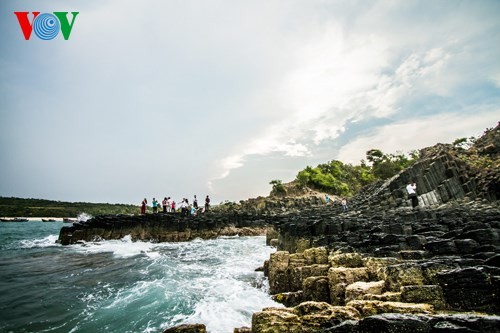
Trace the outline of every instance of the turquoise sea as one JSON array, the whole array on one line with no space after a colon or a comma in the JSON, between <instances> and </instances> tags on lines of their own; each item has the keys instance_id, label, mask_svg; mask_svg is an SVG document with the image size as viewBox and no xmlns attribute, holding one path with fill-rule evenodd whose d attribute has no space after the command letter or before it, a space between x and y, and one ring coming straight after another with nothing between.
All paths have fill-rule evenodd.
<instances>
[{"instance_id":1,"label":"turquoise sea","mask_svg":"<svg viewBox=\"0 0 500 333\"><path fill-rule=\"evenodd\" d=\"M265 246L265 237L236 237L178 243L162 243L132 242L129 237L119 240L63 246L56 243L62 222L34 222L0 223L0 332L70 332L89 333L100 332L115 333L160 332L169 327L185 323L204 323L210 333L232 333L235 327L250 326L252 313L269 306L279 306L267 295L267 281L261 272L255 272L275 249Z\"/></svg>"}]
</instances>

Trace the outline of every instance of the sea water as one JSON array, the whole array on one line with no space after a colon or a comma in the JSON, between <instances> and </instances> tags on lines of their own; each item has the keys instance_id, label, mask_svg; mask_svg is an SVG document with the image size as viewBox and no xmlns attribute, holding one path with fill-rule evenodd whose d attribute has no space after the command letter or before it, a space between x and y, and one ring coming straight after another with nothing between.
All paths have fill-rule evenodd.
<instances>
[{"instance_id":1,"label":"sea water","mask_svg":"<svg viewBox=\"0 0 500 333\"><path fill-rule=\"evenodd\" d=\"M235 327L250 326L252 313L270 306L281 306L271 300L267 292L268 286L262 272L255 272L274 250L265 245L265 237L232 237L177 243L132 242L129 236L118 240L63 246L56 243L62 222L34 222L0 223L0 332L109 332L155 332L161 332L166 328L186 323L201 323L206 325L208 333L231 333Z\"/></svg>"}]
</instances>

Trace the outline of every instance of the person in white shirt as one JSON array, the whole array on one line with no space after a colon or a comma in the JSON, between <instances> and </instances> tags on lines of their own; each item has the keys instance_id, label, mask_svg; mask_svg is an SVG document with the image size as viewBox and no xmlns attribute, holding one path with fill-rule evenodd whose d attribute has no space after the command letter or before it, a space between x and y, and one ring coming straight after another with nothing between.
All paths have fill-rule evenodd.
<instances>
[{"instance_id":1,"label":"person in white shirt","mask_svg":"<svg viewBox=\"0 0 500 333\"><path fill-rule=\"evenodd\" d=\"M183 216L187 216L188 214L188 210L187 210L188 205L185 198L184 197L180 205L181 211L181 215Z\"/></svg>"},{"instance_id":2,"label":"person in white shirt","mask_svg":"<svg viewBox=\"0 0 500 333\"><path fill-rule=\"evenodd\" d=\"M167 197L166 204L167 209L167 213L170 213L171 211L171 206L170 197Z\"/></svg>"},{"instance_id":3,"label":"person in white shirt","mask_svg":"<svg viewBox=\"0 0 500 333\"><path fill-rule=\"evenodd\" d=\"M413 181L406 186L406 191L407 189L408 196L411 200L412 204L413 209L414 208L418 206L418 199L416 189L416 183Z\"/></svg>"}]
</instances>

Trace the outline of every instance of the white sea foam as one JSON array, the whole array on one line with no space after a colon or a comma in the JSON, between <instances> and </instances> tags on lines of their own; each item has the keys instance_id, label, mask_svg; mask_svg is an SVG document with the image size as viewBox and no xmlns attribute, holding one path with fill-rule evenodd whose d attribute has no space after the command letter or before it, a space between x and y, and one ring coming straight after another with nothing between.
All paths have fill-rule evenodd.
<instances>
[{"instance_id":1,"label":"white sea foam","mask_svg":"<svg viewBox=\"0 0 500 333\"><path fill-rule=\"evenodd\" d=\"M208 331L212 333L221 333L232 332L235 327L251 326L251 313L259 311L264 307L281 307L281 305L272 301L266 291L267 284L263 283L264 278L262 273L254 272L255 268L260 266L274 249L260 246L257 252L256 247L252 242L244 242L240 239L206 240L202 244L186 243L181 245L185 257L178 268L182 275L196 274L190 278L180 282L179 288L187 293L198 295L199 300L194 303L193 313L183 320L184 323L202 323L206 325ZM263 287L256 289L255 285Z\"/></svg>"},{"instance_id":2,"label":"white sea foam","mask_svg":"<svg viewBox=\"0 0 500 333\"><path fill-rule=\"evenodd\" d=\"M87 305L85 313L85 321L105 321L118 314L141 313L140 317L131 318L128 327L121 332L151 332L186 323L204 323L210 333L231 333L235 327L251 326L251 314L265 307L280 307L281 305L272 301L266 291L267 285L262 273L253 271L259 267L274 249L263 246L263 238L228 238L213 240L199 240L181 243L166 243L132 242L131 237L127 236L120 240L112 240L71 245L74 250L85 254L112 253L115 258L131 258L142 265L134 271L135 279L124 285L117 285L111 289L104 284L99 286L79 299ZM135 325L135 330L128 329Z\"/></svg>"},{"instance_id":3,"label":"white sea foam","mask_svg":"<svg viewBox=\"0 0 500 333\"><path fill-rule=\"evenodd\" d=\"M129 234L120 240L110 240L94 242L84 242L80 244L71 245L71 247L77 251L90 254L95 253L113 253L114 256L120 258L125 258L140 255L144 255L152 258L156 258L160 255L154 251L155 244L154 243L138 241L133 243Z\"/></svg>"},{"instance_id":4,"label":"white sea foam","mask_svg":"<svg viewBox=\"0 0 500 333\"><path fill-rule=\"evenodd\" d=\"M188 323L205 323L208 332L219 333L232 332L233 328L251 325L251 314L265 307L279 307L283 306L273 302L263 290L259 291L240 281L227 279L221 280L212 280L209 286L205 286L205 294L202 300L196 304L194 314L189 317L186 321Z\"/></svg>"},{"instance_id":5,"label":"white sea foam","mask_svg":"<svg viewBox=\"0 0 500 333\"><path fill-rule=\"evenodd\" d=\"M49 235L49 236L39 239L31 239L23 240L19 241L20 247L21 248L44 248L48 247L61 246L55 242L58 240L58 235Z\"/></svg>"}]
</instances>

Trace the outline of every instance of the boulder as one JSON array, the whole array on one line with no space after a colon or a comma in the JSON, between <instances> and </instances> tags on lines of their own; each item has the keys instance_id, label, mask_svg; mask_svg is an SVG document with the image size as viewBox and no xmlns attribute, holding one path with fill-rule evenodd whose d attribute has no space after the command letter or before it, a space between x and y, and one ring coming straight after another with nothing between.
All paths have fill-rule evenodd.
<instances>
[{"instance_id":1,"label":"boulder","mask_svg":"<svg viewBox=\"0 0 500 333\"><path fill-rule=\"evenodd\" d=\"M272 294L272 299L276 302L280 303L286 306L287 307L293 307L298 305L304 301L303 291L298 291L294 292L290 292L280 293L273 295Z\"/></svg>"},{"instance_id":2,"label":"boulder","mask_svg":"<svg viewBox=\"0 0 500 333\"><path fill-rule=\"evenodd\" d=\"M303 255L305 259L307 265L320 264L327 264L328 262L328 252L326 248L324 247L319 247L315 248L312 248L304 250Z\"/></svg>"},{"instance_id":3,"label":"boulder","mask_svg":"<svg viewBox=\"0 0 500 333\"><path fill-rule=\"evenodd\" d=\"M330 303L330 294L328 276L312 276L314 277L309 277L304 280L303 285L303 294L304 300L309 301L313 301Z\"/></svg>"},{"instance_id":4,"label":"boulder","mask_svg":"<svg viewBox=\"0 0 500 333\"><path fill-rule=\"evenodd\" d=\"M362 317L356 309L349 307L341 307L333 306L325 302L304 302L294 308L267 308L254 314L252 318L252 333L280 333L284 332L291 333L311 333L318 332L323 329L327 329L344 321L349 320L358 320Z\"/></svg>"},{"instance_id":5,"label":"boulder","mask_svg":"<svg viewBox=\"0 0 500 333\"><path fill-rule=\"evenodd\" d=\"M424 280L423 273L421 268L418 264L412 263L404 263L402 264L392 265L381 268L378 272L379 278L381 280L385 280L386 284L386 288L391 291L399 291L401 286L412 285L424 285Z\"/></svg>"},{"instance_id":6,"label":"boulder","mask_svg":"<svg viewBox=\"0 0 500 333\"><path fill-rule=\"evenodd\" d=\"M201 324L183 324L185 325L181 325L174 327L166 329L163 333L207 333L205 325Z\"/></svg>"},{"instance_id":7,"label":"boulder","mask_svg":"<svg viewBox=\"0 0 500 333\"><path fill-rule=\"evenodd\" d=\"M364 265L368 270L369 275L371 279L379 279L378 277L378 273L379 269L385 267L396 264L398 263L398 259L389 257L387 258L381 258L369 257L363 259L363 263Z\"/></svg>"},{"instance_id":8,"label":"boulder","mask_svg":"<svg viewBox=\"0 0 500 333\"><path fill-rule=\"evenodd\" d=\"M369 279L368 272L367 268L351 268L339 267L335 268L331 267L328 272L328 277L330 292L330 299L332 304L337 305L343 305L345 301L345 288L349 285L355 282L360 281L368 281Z\"/></svg>"},{"instance_id":9,"label":"boulder","mask_svg":"<svg viewBox=\"0 0 500 333\"><path fill-rule=\"evenodd\" d=\"M293 309L287 308L266 308L261 311L254 313L252 317L252 333L280 333L284 332L291 333L302 333L300 318Z\"/></svg>"},{"instance_id":10,"label":"boulder","mask_svg":"<svg viewBox=\"0 0 500 333\"><path fill-rule=\"evenodd\" d=\"M377 333L381 332L392 333L424 333L431 332L431 326L424 320L420 317L409 314L389 313L384 314L375 315L362 319L359 323L359 332L368 333Z\"/></svg>"},{"instance_id":11,"label":"boulder","mask_svg":"<svg viewBox=\"0 0 500 333\"><path fill-rule=\"evenodd\" d=\"M385 285L385 281L369 282L365 282L359 281L354 283L347 286L345 290L345 302L348 302L352 300L362 300L364 296L368 294L375 295L381 295Z\"/></svg>"},{"instance_id":12,"label":"boulder","mask_svg":"<svg viewBox=\"0 0 500 333\"><path fill-rule=\"evenodd\" d=\"M329 268L329 265L311 265L309 266L297 267L293 269L290 273L291 291L295 291L302 290L303 286L303 281L309 277L318 276L327 276Z\"/></svg>"},{"instance_id":13,"label":"boulder","mask_svg":"<svg viewBox=\"0 0 500 333\"><path fill-rule=\"evenodd\" d=\"M424 279L424 285L434 285L438 284L437 275L443 271L447 271L458 268L460 266L455 262L446 261L438 260L428 261L420 264L420 265Z\"/></svg>"},{"instance_id":14,"label":"boulder","mask_svg":"<svg viewBox=\"0 0 500 333\"><path fill-rule=\"evenodd\" d=\"M493 277L493 275L498 275L498 268L494 274L490 274L487 267L472 267L460 269L456 269L449 271L439 273L437 277L439 285L442 289L446 302L452 309L460 311L468 311L473 310L494 313L498 313L500 304L499 297L499 285Z\"/></svg>"},{"instance_id":15,"label":"boulder","mask_svg":"<svg viewBox=\"0 0 500 333\"><path fill-rule=\"evenodd\" d=\"M270 293L273 294L290 291L290 282L288 270L289 264L290 254L286 251L278 251L271 254L269 262L269 275Z\"/></svg>"},{"instance_id":16,"label":"boulder","mask_svg":"<svg viewBox=\"0 0 500 333\"><path fill-rule=\"evenodd\" d=\"M436 310L441 310L445 308L445 303L443 293L441 287L437 285L419 285L415 286L401 286L401 299L403 302L414 303L427 303L433 305Z\"/></svg>"},{"instance_id":17,"label":"boulder","mask_svg":"<svg viewBox=\"0 0 500 333\"><path fill-rule=\"evenodd\" d=\"M417 303L389 302L376 301L362 300L355 300L347 303L346 306L352 307L356 309L360 312L362 316L368 316L385 313L395 313L414 314L421 313L426 314L430 314L434 312L433 306L429 304Z\"/></svg>"},{"instance_id":18,"label":"boulder","mask_svg":"<svg viewBox=\"0 0 500 333\"><path fill-rule=\"evenodd\" d=\"M317 302L305 302L294 308L296 309L301 319L303 332L319 332L317 330L329 328L344 321L360 319L361 317L358 311L354 308L346 307L333 306L327 303Z\"/></svg>"},{"instance_id":19,"label":"boulder","mask_svg":"<svg viewBox=\"0 0 500 333\"><path fill-rule=\"evenodd\" d=\"M338 254L334 253L328 257L328 261L329 261L331 266L334 267L345 267L354 268L363 267L363 260L362 256L358 253L342 253Z\"/></svg>"}]
</instances>

